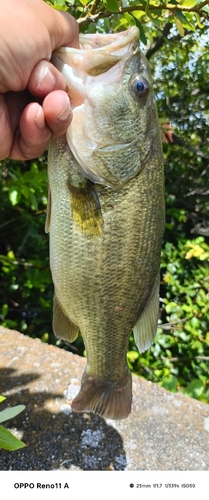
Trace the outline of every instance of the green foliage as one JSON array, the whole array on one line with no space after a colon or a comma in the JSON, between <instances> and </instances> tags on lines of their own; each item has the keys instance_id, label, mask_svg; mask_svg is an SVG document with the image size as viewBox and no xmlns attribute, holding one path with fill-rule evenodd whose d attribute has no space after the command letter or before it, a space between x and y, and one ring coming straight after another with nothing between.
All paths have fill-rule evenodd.
<instances>
[{"instance_id":1,"label":"green foliage","mask_svg":"<svg viewBox=\"0 0 209 500\"><path fill-rule=\"evenodd\" d=\"M193 240L179 239L176 246L168 241L163 247L161 268L162 274L161 297L164 296L158 331L155 341L149 350L142 355L134 351L135 347L133 336L130 340L130 348L134 350L128 353L129 364L133 372L154 382L158 382L165 388L174 392L180 389L185 394L207 402L209 401L209 386L208 373L209 351L209 303L208 299L209 291L209 246L202 236Z\"/></svg>"},{"instance_id":2,"label":"green foliage","mask_svg":"<svg viewBox=\"0 0 209 500\"><path fill-rule=\"evenodd\" d=\"M172 0L168 2L161 0L122 1L114 0L55 0L46 2L57 9L68 11L79 21L80 31L91 33L123 30L134 24L139 27L142 47L150 61L163 136L166 180L166 226L161 263L161 306L158 332L151 348L142 355L138 352L131 334L127 359L131 370L138 375L161 385L166 389L174 392L178 390L191 397L209 402L209 379L208 374L209 352L209 205L208 196L209 174L208 164L209 108L208 75L209 44L208 35L209 3L196 0ZM71 345L55 339L51 328L53 288L49 266L48 236L44 232L47 192L46 156L27 162L3 161L0 170L0 323L42 340L83 355L84 347L81 336Z\"/></svg>"},{"instance_id":3,"label":"green foliage","mask_svg":"<svg viewBox=\"0 0 209 500\"><path fill-rule=\"evenodd\" d=\"M2 426L0 424L0 448L3 449L12 451L25 447L25 445L22 441L17 438L8 430ZM1 423L15 417L16 416L25 409L25 405L19 405L14 407L6 409L0 412L0 423ZM6 398L2 396L0 396L0 402L4 401Z\"/></svg>"},{"instance_id":4,"label":"green foliage","mask_svg":"<svg viewBox=\"0 0 209 500\"><path fill-rule=\"evenodd\" d=\"M44 232L45 216L47 200L47 188L46 157L26 163L16 162L3 162L1 172L0 227L2 234L0 248L0 279L1 283L0 292L0 300L2 305L0 309L2 325L12 328L16 328L22 332L26 332L32 336L37 336L41 337L51 330L51 322L50 313L53 290L49 265L48 237Z\"/></svg>"},{"instance_id":5,"label":"green foliage","mask_svg":"<svg viewBox=\"0 0 209 500\"><path fill-rule=\"evenodd\" d=\"M140 30L140 38L142 43L146 45L151 44L156 37L162 34L162 32L169 19L169 23L176 27L181 36L184 36L186 30L196 32L196 26L203 28L202 18L208 19L208 2L202 2L198 0L183 0L179 1L175 0L168 1L158 0L141 0L140 2L132 0L122 1L118 0L50 0L46 2L57 9L64 10L68 10L78 21L81 31L96 32L96 31L107 32L111 30L126 29L131 25L137 25Z\"/></svg>"}]
</instances>

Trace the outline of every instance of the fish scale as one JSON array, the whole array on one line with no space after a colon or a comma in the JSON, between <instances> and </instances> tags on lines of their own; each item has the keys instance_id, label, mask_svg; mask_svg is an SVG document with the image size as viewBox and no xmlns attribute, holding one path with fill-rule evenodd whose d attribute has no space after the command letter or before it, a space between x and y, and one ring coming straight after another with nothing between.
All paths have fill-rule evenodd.
<instances>
[{"instance_id":1,"label":"fish scale","mask_svg":"<svg viewBox=\"0 0 209 500\"><path fill-rule=\"evenodd\" d=\"M127 37L127 52L121 56L118 81L111 81L112 58L108 84L105 80L103 94L100 80L97 100L97 76L91 82L95 85L94 114L89 112L93 92L87 86L83 114L75 112L67 136L51 141L48 160L49 202L46 228L50 233L50 263L55 290L53 314L53 326L55 334L59 337L72 342L81 330L87 354L87 365L81 381L81 391L72 403L72 409L78 412L91 411L109 418L126 418L130 412L132 395L131 384L131 375L126 362L126 356L130 333L133 328L137 346L142 351L151 344L156 332L158 315L160 254L164 224L164 184L161 140L149 69L144 57L136 46L137 28L131 28L121 36ZM133 77L146 78L149 83L148 95L134 99L129 87ZM92 149L88 137L85 143L85 132L88 128L89 117L91 117L91 132L95 129L94 139L98 141L97 149ZM76 116L83 116L84 124L79 120L82 130L73 135L73 127L77 127ZM113 121L114 113L122 109L123 99L125 112ZM99 140L103 122L105 130L109 127L107 136L102 132ZM121 34L112 36L113 43L118 36L118 47ZM73 88L68 87L73 104ZM73 86L71 71L68 84ZM99 62L96 70L89 71L99 74ZM115 67L112 79L117 79ZM80 53L85 58L85 50L81 49ZM123 129L123 143L121 146L121 133ZM85 115L85 102L89 111ZM130 130L132 126L132 139L130 143ZM94 65L98 57L95 52ZM120 104L116 101L120 94ZM107 96L104 90L108 85ZM94 50L95 40L92 34ZM68 65L73 63L73 56ZM116 95L114 108L114 91ZM111 110L108 115L110 102Z\"/></svg>"}]
</instances>

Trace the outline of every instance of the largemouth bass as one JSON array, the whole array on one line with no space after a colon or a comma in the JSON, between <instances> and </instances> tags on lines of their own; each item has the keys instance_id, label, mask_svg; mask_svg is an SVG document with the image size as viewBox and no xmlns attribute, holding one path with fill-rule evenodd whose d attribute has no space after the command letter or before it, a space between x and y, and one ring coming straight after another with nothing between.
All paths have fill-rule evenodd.
<instances>
[{"instance_id":1,"label":"largemouth bass","mask_svg":"<svg viewBox=\"0 0 209 500\"><path fill-rule=\"evenodd\" d=\"M126 359L129 337L133 328L137 348L142 352L152 344L156 332L159 306L159 276L160 256L164 223L164 182L161 137L148 62L138 47L139 32L135 26L123 33L104 35L80 35L80 49L62 48L55 52L53 62L66 78L73 109L73 118L66 135L51 142L49 150L48 165L49 194L46 230L50 232L50 264L55 291L53 307L53 328L55 335L70 342L75 340L80 329L84 340L87 357L87 365L82 378L80 391L72 403L72 409L76 412L94 412L107 418L118 419L126 418L131 411L132 393L132 382Z\"/></svg>"}]
</instances>

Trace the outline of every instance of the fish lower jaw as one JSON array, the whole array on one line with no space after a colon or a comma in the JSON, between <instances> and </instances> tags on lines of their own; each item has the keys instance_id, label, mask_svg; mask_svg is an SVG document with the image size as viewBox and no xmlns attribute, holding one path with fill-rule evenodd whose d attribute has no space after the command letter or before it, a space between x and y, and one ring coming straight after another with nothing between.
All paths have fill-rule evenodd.
<instances>
[{"instance_id":1,"label":"fish lower jaw","mask_svg":"<svg viewBox=\"0 0 209 500\"><path fill-rule=\"evenodd\" d=\"M100 379L89 375L85 371L82 379L81 388L79 393L73 401L71 406L73 411L80 413L85 412L91 412L99 415L105 418L116 420L124 419L127 418L131 411L132 395L132 379L131 374L128 369L123 381L119 381L119 383Z\"/></svg>"}]
</instances>

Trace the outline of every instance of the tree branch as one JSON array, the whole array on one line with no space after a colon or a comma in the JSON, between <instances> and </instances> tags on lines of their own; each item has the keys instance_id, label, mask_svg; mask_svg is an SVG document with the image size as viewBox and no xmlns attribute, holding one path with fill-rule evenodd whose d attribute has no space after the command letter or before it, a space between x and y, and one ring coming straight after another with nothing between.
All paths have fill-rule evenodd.
<instances>
[{"instance_id":1,"label":"tree branch","mask_svg":"<svg viewBox=\"0 0 209 500\"><path fill-rule=\"evenodd\" d=\"M96 13L97 7L99 6L100 2L100 0L94 0L94 1L89 12L89 15L92 16Z\"/></svg>"},{"instance_id":2,"label":"tree branch","mask_svg":"<svg viewBox=\"0 0 209 500\"><path fill-rule=\"evenodd\" d=\"M209 4L209 0L204 0L204 1L195 6L191 7L192 6L186 6L178 4L162 3L157 4L159 5L155 5L149 4L149 11L151 12L162 10L168 10L173 12L173 11L177 10L183 12L195 12L199 13L203 7ZM138 11L142 11L146 12L147 8L143 5L137 6L138 5L133 5L129 7L119 8L119 11L121 14L127 12Z\"/></svg>"},{"instance_id":3,"label":"tree branch","mask_svg":"<svg viewBox=\"0 0 209 500\"><path fill-rule=\"evenodd\" d=\"M173 133L172 136L172 143L180 146L189 151L195 155L200 157L208 161L209 160L209 156L204 154L203 152L194 147L187 143L178 136L177 135Z\"/></svg>"},{"instance_id":4,"label":"tree branch","mask_svg":"<svg viewBox=\"0 0 209 500\"><path fill-rule=\"evenodd\" d=\"M156 52L162 47L166 40L168 35L169 34L172 27L173 26L172 23L166 23L163 29L161 37L155 39L155 42L153 46L149 48L147 52L146 53L146 58L149 60L154 54Z\"/></svg>"},{"instance_id":5,"label":"tree branch","mask_svg":"<svg viewBox=\"0 0 209 500\"><path fill-rule=\"evenodd\" d=\"M187 12L195 12L200 14L204 17L207 16L206 19L209 19L206 13L202 12L203 7L209 4L209 0L205 0L200 3L192 7L190 6L186 6L179 4L164 3L156 5L149 4L149 12L153 13L160 10L169 11L173 13L174 11ZM81 18L77 20L79 24L83 26L87 25L91 22L96 22L98 19L111 17L112 15L116 15L116 13L110 12L103 5L97 13L96 11L99 6L99 1L95 0L90 10L85 17L81 17ZM131 12L136 11L143 11L145 14L147 11L147 5L132 5L125 7L119 7L118 14L122 14Z\"/></svg>"},{"instance_id":6,"label":"tree branch","mask_svg":"<svg viewBox=\"0 0 209 500\"><path fill-rule=\"evenodd\" d=\"M165 357L162 357L163 360L169 360L171 362L182 362L194 360L198 360L209 361L209 357L207 356L190 356L186 357L173 357L169 358Z\"/></svg>"}]
</instances>

